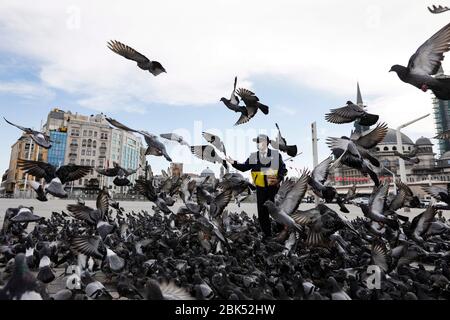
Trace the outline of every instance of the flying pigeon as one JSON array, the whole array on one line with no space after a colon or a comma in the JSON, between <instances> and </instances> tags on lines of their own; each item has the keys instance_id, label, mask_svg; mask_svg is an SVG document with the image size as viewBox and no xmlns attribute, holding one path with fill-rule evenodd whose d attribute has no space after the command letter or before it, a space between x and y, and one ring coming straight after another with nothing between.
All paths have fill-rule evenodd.
<instances>
[{"instance_id":1,"label":"flying pigeon","mask_svg":"<svg viewBox=\"0 0 450 320\"><path fill-rule=\"evenodd\" d=\"M423 44L410 59L407 67L399 65L395 65L391 67L390 71L396 72L398 76L403 82L408 83L420 89L425 92L430 89L439 100L450 100L450 79L438 79L434 77L441 67L441 63L444 59L444 53L450 50L450 24L448 24L440 30Z\"/></svg>"},{"instance_id":2,"label":"flying pigeon","mask_svg":"<svg viewBox=\"0 0 450 320\"><path fill-rule=\"evenodd\" d=\"M290 157L294 157L297 156L297 146L295 145L287 145L287 142L285 138L281 135L281 132L279 127L277 123L276 122L276 127L278 130L278 135L275 141L270 141L271 146L283 152L287 153Z\"/></svg>"},{"instance_id":3,"label":"flying pigeon","mask_svg":"<svg viewBox=\"0 0 450 320\"><path fill-rule=\"evenodd\" d=\"M408 154L403 154L397 151L394 151L395 156L397 156L405 161L415 164L419 164L420 163L420 159L417 156L417 148L416 148Z\"/></svg>"},{"instance_id":4,"label":"flying pigeon","mask_svg":"<svg viewBox=\"0 0 450 320\"><path fill-rule=\"evenodd\" d=\"M166 73L165 68L157 61L152 61L143 55L132 48L118 41L113 40L113 41L108 42L108 48L117 54L121 55L127 59L137 62L138 67L143 70L147 70L155 76L157 76L162 73Z\"/></svg>"},{"instance_id":5,"label":"flying pigeon","mask_svg":"<svg viewBox=\"0 0 450 320\"><path fill-rule=\"evenodd\" d=\"M445 6L439 5L440 6L433 5L432 7L428 7L428 9L431 13L436 14L440 14L450 10L450 8Z\"/></svg>"},{"instance_id":6,"label":"flying pigeon","mask_svg":"<svg viewBox=\"0 0 450 320\"><path fill-rule=\"evenodd\" d=\"M235 77L234 86L233 90L231 94L230 99L226 99L225 97L222 97L220 101L224 103L227 108L235 112L239 112L243 115L247 116L247 110L245 106L241 106L239 105L240 101L238 96L236 94L237 77Z\"/></svg>"},{"instance_id":7,"label":"flying pigeon","mask_svg":"<svg viewBox=\"0 0 450 320\"><path fill-rule=\"evenodd\" d=\"M113 162L113 168L101 169L103 168L96 168L96 171L100 174L109 177L116 177L113 181L113 183L117 186L127 186L131 184L130 180L127 177L131 175L136 173L138 169L133 170L129 169L127 170L121 167L117 162Z\"/></svg>"},{"instance_id":8,"label":"flying pigeon","mask_svg":"<svg viewBox=\"0 0 450 320\"><path fill-rule=\"evenodd\" d=\"M377 123L379 119L378 115L371 114L366 112L363 107L357 105L350 101L347 101L347 105L344 107L336 109L332 109L330 113L326 114L325 118L328 122L338 124L351 123L357 121L360 125L365 126L371 126Z\"/></svg>"},{"instance_id":9,"label":"flying pigeon","mask_svg":"<svg viewBox=\"0 0 450 320\"><path fill-rule=\"evenodd\" d=\"M435 137L434 138L434 139L445 140L449 140L450 138L450 130L448 130L439 134Z\"/></svg>"},{"instance_id":10,"label":"flying pigeon","mask_svg":"<svg viewBox=\"0 0 450 320\"><path fill-rule=\"evenodd\" d=\"M226 151L225 146L222 140L218 136L205 132L202 133L202 134L206 141L210 143L220 151L226 155Z\"/></svg>"},{"instance_id":11,"label":"flying pigeon","mask_svg":"<svg viewBox=\"0 0 450 320\"><path fill-rule=\"evenodd\" d=\"M189 147L190 145L185 141L183 137L177 134L173 133L168 133L166 134L160 134L160 138L161 137L168 140L175 141L181 144Z\"/></svg>"},{"instance_id":12,"label":"flying pigeon","mask_svg":"<svg viewBox=\"0 0 450 320\"><path fill-rule=\"evenodd\" d=\"M42 132L36 131L30 128L26 128L12 123L5 118L3 119L9 124L16 127L21 130L25 132L28 136L30 136L33 141L41 147L45 148L46 149L50 149L52 145L51 142L50 137Z\"/></svg>"},{"instance_id":13,"label":"flying pigeon","mask_svg":"<svg viewBox=\"0 0 450 320\"><path fill-rule=\"evenodd\" d=\"M165 147L163 143L159 141L158 137L143 130L137 130L130 128L116 120L109 118L105 119L113 126L126 131L141 134L144 138L147 144L147 149L145 155L161 156L165 157L167 161L172 162L172 160L168 154Z\"/></svg>"},{"instance_id":14,"label":"flying pigeon","mask_svg":"<svg viewBox=\"0 0 450 320\"><path fill-rule=\"evenodd\" d=\"M219 156L213 146L209 145L199 145L197 146L191 146L191 153L195 155L197 158L208 161L209 162L222 164L226 169L228 169L228 165L226 161Z\"/></svg>"},{"instance_id":15,"label":"flying pigeon","mask_svg":"<svg viewBox=\"0 0 450 320\"><path fill-rule=\"evenodd\" d=\"M236 91L236 93L242 100L245 104L247 112L247 114L243 113L234 126L246 123L255 116L259 108L266 116L269 112L269 107L259 102L259 98L251 91L246 89L241 88Z\"/></svg>"},{"instance_id":16,"label":"flying pigeon","mask_svg":"<svg viewBox=\"0 0 450 320\"><path fill-rule=\"evenodd\" d=\"M70 164L61 166L57 168L50 164L44 162L19 159L18 162L18 167L19 167L32 176L38 179L44 178L46 183L44 187L44 194L48 193L56 197L61 198L67 197L67 193L64 189L65 184L69 182L79 180L89 173L93 168L89 166L82 166Z\"/></svg>"}]
</instances>

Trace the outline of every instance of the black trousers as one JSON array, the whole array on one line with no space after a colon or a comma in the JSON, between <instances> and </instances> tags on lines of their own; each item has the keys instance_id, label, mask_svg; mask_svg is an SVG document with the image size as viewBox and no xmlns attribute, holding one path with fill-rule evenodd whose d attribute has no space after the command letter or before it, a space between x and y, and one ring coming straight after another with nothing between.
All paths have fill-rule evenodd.
<instances>
[{"instance_id":1,"label":"black trousers","mask_svg":"<svg viewBox=\"0 0 450 320\"><path fill-rule=\"evenodd\" d=\"M258 218L261 228L263 232L266 237L271 237L271 219L268 210L264 205L267 200L274 201L275 196L280 188L271 186L272 187L267 187L263 188L258 186L256 190L257 202ZM279 229L282 230L283 226L279 224Z\"/></svg>"}]
</instances>

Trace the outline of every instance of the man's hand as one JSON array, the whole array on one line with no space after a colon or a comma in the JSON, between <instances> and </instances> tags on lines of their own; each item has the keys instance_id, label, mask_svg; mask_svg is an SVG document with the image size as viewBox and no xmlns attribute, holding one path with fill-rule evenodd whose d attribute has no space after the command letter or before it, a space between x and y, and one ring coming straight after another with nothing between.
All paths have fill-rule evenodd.
<instances>
[{"instance_id":1,"label":"man's hand","mask_svg":"<svg viewBox=\"0 0 450 320\"><path fill-rule=\"evenodd\" d=\"M277 175L268 175L267 177L267 181L269 186L276 186L280 183L279 182Z\"/></svg>"},{"instance_id":2,"label":"man's hand","mask_svg":"<svg viewBox=\"0 0 450 320\"><path fill-rule=\"evenodd\" d=\"M229 156L226 156L226 161L231 164L234 164L236 161Z\"/></svg>"}]
</instances>

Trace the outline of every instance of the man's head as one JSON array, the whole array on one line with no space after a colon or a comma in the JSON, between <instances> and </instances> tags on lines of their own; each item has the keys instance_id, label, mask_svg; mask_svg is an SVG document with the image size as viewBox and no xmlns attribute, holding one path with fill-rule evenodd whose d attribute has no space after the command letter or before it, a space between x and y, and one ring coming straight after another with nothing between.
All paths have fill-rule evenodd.
<instances>
[{"instance_id":1,"label":"man's head","mask_svg":"<svg viewBox=\"0 0 450 320\"><path fill-rule=\"evenodd\" d=\"M252 140L257 143L257 147L258 151L263 152L267 151L270 140L268 136L263 134L261 134L256 138Z\"/></svg>"}]
</instances>

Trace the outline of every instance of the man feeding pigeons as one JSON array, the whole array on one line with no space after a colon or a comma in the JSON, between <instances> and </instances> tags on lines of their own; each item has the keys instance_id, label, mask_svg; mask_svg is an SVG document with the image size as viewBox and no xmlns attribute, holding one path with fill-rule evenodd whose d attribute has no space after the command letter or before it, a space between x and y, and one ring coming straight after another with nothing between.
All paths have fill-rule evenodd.
<instances>
[{"instance_id":1,"label":"man feeding pigeons","mask_svg":"<svg viewBox=\"0 0 450 320\"><path fill-rule=\"evenodd\" d=\"M251 154L249 158L243 163L239 163L230 157L226 159L235 169L244 172L251 170L251 174L256 188L257 203L258 219L262 230L264 234L264 241L271 237L271 222L268 210L264 204L267 200L274 201L275 196L279 190L280 182L283 181L287 173L287 169L279 152L276 150L269 149L270 140L268 136L262 134L252 140L257 143L257 152ZM279 227L282 228L281 224Z\"/></svg>"}]
</instances>

